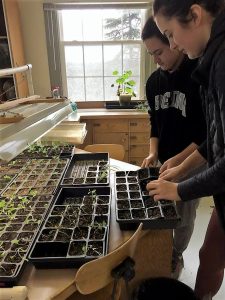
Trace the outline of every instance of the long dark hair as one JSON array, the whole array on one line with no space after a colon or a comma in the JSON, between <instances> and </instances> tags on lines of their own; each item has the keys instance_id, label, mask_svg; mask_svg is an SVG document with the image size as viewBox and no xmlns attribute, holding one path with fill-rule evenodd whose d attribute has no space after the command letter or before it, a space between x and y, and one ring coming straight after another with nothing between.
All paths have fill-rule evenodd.
<instances>
[{"instance_id":1,"label":"long dark hair","mask_svg":"<svg viewBox=\"0 0 225 300\"><path fill-rule=\"evenodd\" d=\"M146 22L142 30L142 32L141 37L143 41L144 41L151 38L155 37L162 41L164 44L169 45L169 42L167 38L161 33L156 24L152 16L146 21Z\"/></svg>"},{"instance_id":2,"label":"long dark hair","mask_svg":"<svg viewBox=\"0 0 225 300\"><path fill-rule=\"evenodd\" d=\"M155 15L159 13L168 18L175 17L182 23L188 23L190 19L189 15L190 9L193 4L197 4L202 6L209 13L214 17L224 8L225 8L225 0L154 0L153 5L154 16Z\"/></svg>"}]
</instances>

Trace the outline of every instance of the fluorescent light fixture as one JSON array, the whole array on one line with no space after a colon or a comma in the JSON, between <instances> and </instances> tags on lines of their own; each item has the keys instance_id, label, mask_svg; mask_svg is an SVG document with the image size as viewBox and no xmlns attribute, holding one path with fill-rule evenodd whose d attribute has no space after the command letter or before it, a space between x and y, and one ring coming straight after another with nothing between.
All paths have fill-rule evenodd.
<instances>
[{"instance_id":1,"label":"fluorescent light fixture","mask_svg":"<svg viewBox=\"0 0 225 300\"><path fill-rule=\"evenodd\" d=\"M72 109L69 100L65 100L64 102L56 103L46 103L24 104L11 110L16 113L21 113L25 118L17 123L5 124L0 124L0 160L7 162L14 158L19 154L31 144L41 137L46 133L53 128L68 116L68 114L72 113Z\"/></svg>"}]
</instances>

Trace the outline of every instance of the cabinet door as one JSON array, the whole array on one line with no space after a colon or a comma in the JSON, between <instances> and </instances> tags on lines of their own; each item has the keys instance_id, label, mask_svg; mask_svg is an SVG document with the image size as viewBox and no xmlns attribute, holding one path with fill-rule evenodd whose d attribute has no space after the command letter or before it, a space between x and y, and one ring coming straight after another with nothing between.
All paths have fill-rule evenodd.
<instances>
[{"instance_id":1,"label":"cabinet door","mask_svg":"<svg viewBox=\"0 0 225 300\"><path fill-rule=\"evenodd\" d=\"M98 144L120 144L124 146L125 150L128 150L128 133L119 133L121 132L115 133L101 133L95 132L94 135L94 139L93 143Z\"/></svg>"},{"instance_id":2,"label":"cabinet door","mask_svg":"<svg viewBox=\"0 0 225 300\"><path fill-rule=\"evenodd\" d=\"M130 132L149 132L150 128L150 122L148 118L147 117L144 119L135 119L129 122L129 128Z\"/></svg>"},{"instance_id":3,"label":"cabinet door","mask_svg":"<svg viewBox=\"0 0 225 300\"><path fill-rule=\"evenodd\" d=\"M127 120L123 120L117 119L118 120L112 119L105 120L105 119L103 120L95 120L93 123L93 129L95 133L100 132L128 132L128 122Z\"/></svg>"},{"instance_id":4,"label":"cabinet door","mask_svg":"<svg viewBox=\"0 0 225 300\"><path fill-rule=\"evenodd\" d=\"M18 1L16 0L5 0L3 1L4 7L6 20L6 24L8 31L8 36L10 48L11 55L12 67L17 67L23 65L30 62L25 62L24 53L22 34L20 23L20 16L19 12ZM16 82L17 96L18 97L27 97L28 95L28 87L27 82L28 81L24 80L24 73L19 73L15 75Z\"/></svg>"},{"instance_id":5,"label":"cabinet door","mask_svg":"<svg viewBox=\"0 0 225 300\"><path fill-rule=\"evenodd\" d=\"M130 148L130 157L144 157L148 155L149 151L149 145L131 145Z\"/></svg>"},{"instance_id":6,"label":"cabinet door","mask_svg":"<svg viewBox=\"0 0 225 300\"><path fill-rule=\"evenodd\" d=\"M150 139L150 136L148 132L144 133L130 133L130 145L143 144L148 144Z\"/></svg>"}]
</instances>

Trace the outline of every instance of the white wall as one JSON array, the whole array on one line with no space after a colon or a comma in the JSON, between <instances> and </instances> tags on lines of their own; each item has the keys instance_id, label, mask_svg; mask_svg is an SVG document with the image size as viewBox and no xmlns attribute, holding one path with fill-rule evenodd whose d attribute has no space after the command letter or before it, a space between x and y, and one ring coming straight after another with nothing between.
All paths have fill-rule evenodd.
<instances>
[{"instance_id":1,"label":"white wall","mask_svg":"<svg viewBox=\"0 0 225 300\"><path fill-rule=\"evenodd\" d=\"M30 63L33 65L32 74L35 94L43 96L50 96L51 94L50 80L49 76L48 61L46 44L45 29L44 23L43 4L43 0L18 0L20 12L23 38L24 42L25 58L26 63Z\"/></svg>"}]
</instances>

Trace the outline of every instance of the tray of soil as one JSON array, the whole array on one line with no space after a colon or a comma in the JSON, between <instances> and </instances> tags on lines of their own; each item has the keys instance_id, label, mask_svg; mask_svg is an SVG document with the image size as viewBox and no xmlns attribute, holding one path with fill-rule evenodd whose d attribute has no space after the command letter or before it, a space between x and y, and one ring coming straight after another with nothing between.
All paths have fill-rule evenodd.
<instances>
[{"instance_id":1,"label":"tray of soil","mask_svg":"<svg viewBox=\"0 0 225 300\"><path fill-rule=\"evenodd\" d=\"M75 148L74 145L66 144L54 144L50 145L40 144L34 143L28 148L23 151L18 157L21 158L43 158L62 157L71 157L73 153Z\"/></svg>"},{"instance_id":2,"label":"tray of soil","mask_svg":"<svg viewBox=\"0 0 225 300\"><path fill-rule=\"evenodd\" d=\"M93 186L91 185L97 186L108 185L110 176L109 163L109 157L108 153L84 153L80 154L75 154L72 158L63 178L61 185L64 186Z\"/></svg>"},{"instance_id":3,"label":"tray of soil","mask_svg":"<svg viewBox=\"0 0 225 300\"><path fill-rule=\"evenodd\" d=\"M31 196L27 197L18 197L9 199L9 198L0 197L0 286L12 286L16 284L20 278L27 260L28 253L42 223L53 200L52 196Z\"/></svg>"},{"instance_id":4,"label":"tray of soil","mask_svg":"<svg viewBox=\"0 0 225 300\"><path fill-rule=\"evenodd\" d=\"M0 164L0 196L4 191L21 171L25 168L28 162L28 159L16 159L12 161L11 161L8 163L6 163Z\"/></svg>"},{"instance_id":5,"label":"tray of soil","mask_svg":"<svg viewBox=\"0 0 225 300\"><path fill-rule=\"evenodd\" d=\"M18 175L7 187L2 193L2 196L10 198L16 196L43 195L51 195L55 193L58 187L64 172L70 159L52 158L48 158L46 159L31 159L27 162L26 167L22 169Z\"/></svg>"},{"instance_id":6,"label":"tray of soil","mask_svg":"<svg viewBox=\"0 0 225 300\"><path fill-rule=\"evenodd\" d=\"M98 258L107 254L108 245L110 214L111 192L109 187L73 188L66 187L61 189L43 225L29 254L29 260L38 268L71 268L78 267L91 260Z\"/></svg>"},{"instance_id":7,"label":"tray of soil","mask_svg":"<svg viewBox=\"0 0 225 300\"><path fill-rule=\"evenodd\" d=\"M119 171L115 173L115 185L116 207L116 217L121 229L126 230L135 230L142 221L143 225L143 229L170 229L178 227L180 222L180 217L177 212L175 201L170 201L164 200L156 202L154 200L146 191L146 183L157 178L157 171L152 168L147 168L136 171Z\"/></svg>"}]
</instances>

